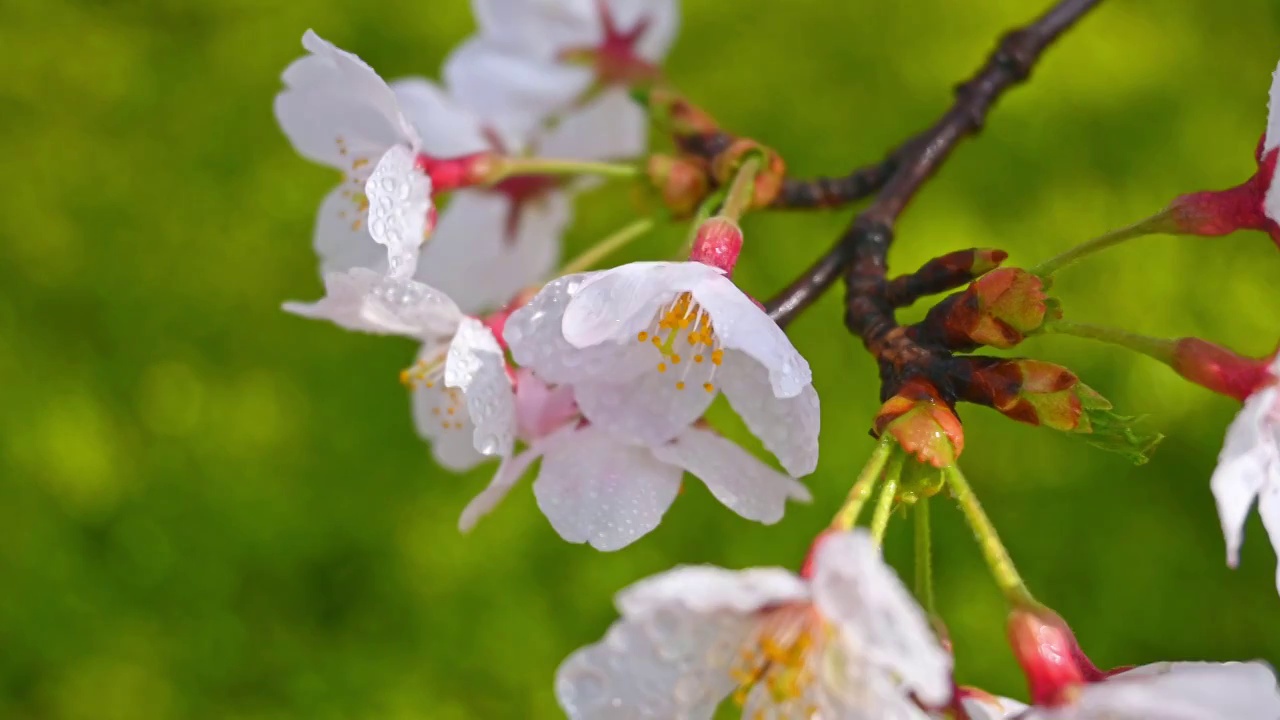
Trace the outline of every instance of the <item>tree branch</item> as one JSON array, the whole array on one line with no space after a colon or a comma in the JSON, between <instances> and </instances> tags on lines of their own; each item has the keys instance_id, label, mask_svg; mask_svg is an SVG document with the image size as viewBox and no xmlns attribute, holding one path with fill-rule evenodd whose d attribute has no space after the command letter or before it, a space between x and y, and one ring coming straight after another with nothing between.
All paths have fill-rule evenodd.
<instances>
[{"instance_id":1,"label":"tree branch","mask_svg":"<svg viewBox=\"0 0 1280 720\"><path fill-rule=\"evenodd\" d=\"M1030 25L1006 33L977 74L957 88L955 102L933 126L909 140L889 156L899 159L873 203L856 217L837 243L791 284L766 304L767 311L783 327L824 293L843 272L847 282L845 323L881 361L900 369L930 353L906 338L893 315L893 305L887 297L887 252L892 242L894 223L927 180L935 174L961 140L978 132L995 101L1008 89L1025 80L1045 49L1101 0L1062 0Z\"/></svg>"}]
</instances>

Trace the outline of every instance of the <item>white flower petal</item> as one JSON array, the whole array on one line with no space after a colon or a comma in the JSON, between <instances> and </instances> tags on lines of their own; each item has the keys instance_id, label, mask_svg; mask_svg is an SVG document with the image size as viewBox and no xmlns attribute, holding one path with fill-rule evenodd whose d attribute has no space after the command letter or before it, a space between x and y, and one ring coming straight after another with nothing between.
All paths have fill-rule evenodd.
<instances>
[{"instance_id":1,"label":"white flower petal","mask_svg":"<svg viewBox=\"0 0 1280 720\"><path fill-rule=\"evenodd\" d=\"M412 412L416 429L420 436L430 443L433 456L440 466L451 471L462 472L480 464L487 458L475 448L474 429L461 400L449 394L448 389L437 384L433 387L417 386L411 393ZM455 414L450 415L447 411L452 408Z\"/></svg>"},{"instance_id":2,"label":"white flower petal","mask_svg":"<svg viewBox=\"0 0 1280 720\"><path fill-rule=\"evenodd\" d=\"M648 144L649 125L647 113L621 88L612 88L605 91L581 108L564 114L537 144L540 156L592 160L608 160L633 158L643 154Z\"/></svg>"},{"instance_id":3,"label":"white flower petal","mask_svg":"<svg viewBox=\"0 0 1280 720\"><path fill-rule=\"evenodd\" d=\"M377 334L390 334L437 340L452 336L463 317L456 306L447 296L428 286L408 280L398 280L364 268L354 268L344 273L330 273L325 275L326 295L321 300L310 304L291 302L284 305L284 310L310 318L328 320L346 329Z\"/></svg>"},{"instance_id":4,"label":"white flower petal","mask_svg":"<svg viewBox=\"0 0 1280 720\"><path fill-rule=\"evenodd\" d=\"M1014 720L1019 717L1021 713L1027 710L1028 706L1018 701L1007 698L995 696L988 696L982 697L972 694L962 697L961 704L971 720Z\"/></svg>"},{"instance_id":5,"label":"white flower petal","mask_svg":"<svg viewBox=\"0 0 1280 720\"><path fill-rule=\"evenodd\" d=\"M1262 490L1259 496L1258 507L1263 524L1278 560L1276 583L1278 592L1280 592L1280 478L1276 478L1276 473L1280 472L1280 468L1273 464L1273 473L1271 479Z\"/></svg>"},{"instance_id":6,"label":"white flower petal","mask_svg":"<svg viewBox=\"0 0 1280 720\"><path fill-rule=\"evenodd\" d=\"M513 446L516 427L515 395L507 370L504 352L490 330L476 318L466 317L459 325L457 334L449 347L445 368L444 382L446 386L459 389L465 396L468 414L474 426L474 447L484 455L509 455Z\"/></svg>"},{"instance_id":7,"label":"white flower petal","mask_svg":"<svg viewBox=\"0 0 1280 720\"><path fill-rule=\"evenodd\" d=\"M625 381L653 366L650 357L636 352L632 345L607 344L581 349L570 344L564 337L562 327L565 310L580 287L593 273L566 275L549 283L528 303L513 313L505 324L504 337L516 362L535 371L543 380L555 383L568 383L588 379L613 379Z\"/></svg>"},{"instance_id":8,"label":"white flower petal","mask_svg":"<svg viewBox=\"0 0 1280 720\"><path fill-rule=\"evenodd\" d=\"M793 476L803 476L815 471L819 455L818 441L821 421L818 395L811 384L804 386L796 396L785 398L777 398L771 390L766 369L752 359L739 351L727 351L716 380L729 402L751 431Z\"/></svg>"},{"instance_id":9,"label":"white flower petal","mask_svg":"<svg viewBox=\"0 0 1280 720\"><path fill-rule=\"evenodd\" d=\"M479 31L486 40L507 48L526 56L551 61L566 47L597 45L603 38L603 29L594 0L556 0L546 1L510 0L472 0L472 7Z\"/></svg>"},{"instance_id":10,"label":"white flower petal","mask_svg":"<svg viewBox=\"0 0 1280 720\"><path fill-rule=\"evenodd\" d=\"M1268 113L1268 120L1264 144L1264 153L1280 147L1280 64L1273 73L1271 88L1269 92Z\"/></svg>"},{"instance_id":11,"label":"white flower petal","mask_svg":"<svg viewBox=\"0 0 1280 720\"><path fill-rule=\"evenodd\" d=\"M652 451L658 459L683 468L703 482L717 499L740 516L766 524L773 524L782 518L787 500L811 501L811 495L806 487L792 478L773 470L733 442L710 430L690 428L669 443L655 446Z\"/></svg>"},{"instance_id":12,"label":"white flower petal","mask_svg":"<svg viewBox=\"0 0 1280 720\"><path fill-rule=\"evenodd\" d=\"M465 507L459 519L459 529L464 532L470 531L481 518L491 512L506 496L514 485L525 473L533 462L541 457L546 446L556 441L556 433L546 437L545 443L535 443L528 449L512 457L504 458L490 484ZM571 433L574 428L566 426L559 433Z\"/></svg>"},{"instance_id":13,"label":"white flower petal","mask_svg":"<svg viewBox=\"0 0 1280 720\"><path fill-rule=\"evenodd\" d=\"M646 449L621 443L598 428L588 426L578 430L572 437L547 448L534 488L537 503L558 533L569 542L588 543L599 550L610 551L624 547L655 528L679 492L681 469L660 462Z\"/></svg>"},{"instance_id":14,"label":"white flower petal","mask_svg":"<svg viewBox=\"0 0 1280 720\"><path fill-rule=\"evenodd\" d=\"M553 189L515 209L508 197L499 193L477 189L466 189L453 194L419 260L416 279L440 287L450 294L468 313L502 307L518 292L543 280L550 274L560 253L562 236L571 218L571 204L563 191Z\"/></svg>"},{"instance_id":15,"label":"white flower petal","mask_svg":"<svg viewBox=\"0 0 1280 720\"><path fill-rule=\"evenodd\" d=\"M428 215L432 207L432 183L427 175L416 168L416 155L403 145L394 145L381 157L364 188L369 202L368 227L373 240L387 248L389 273L395 277L408 277L416 270L419 250L428 233Z\"/></svg>"},{"instance_id":16,"label":"white flower petal","mask_svg":"<svg viewBox=\"0 0 1280 720\"><path fill-rule=\"evenodd\" d=\"M315 229L314 247L321 260L321 274L344 272L353 268L365 268L384 272L387 265L386 249L374 242L368 231L366 211L363 205L364 197L363 181L347 180L328 194L321 205Z\"/></svg>"},{"instance_id":17,"label":"white flower petal","mask_svg":"<svg viewBox=\"0 0 1280 720\"><path fill-rule=\"evenodd\" d=\"M449 158L490 150L490 144L484 133L485 124L478 115L455 100L442 88L431 81L421 78L406 78L391 82L391 87L405 116L411 121L421 139L423 151L436 158Z\"/></svg>"},{"instance_id":18,"label":"white flower petal","mask_svg":"<svg viewBox=\"0 0 1280 720\"><path fill-rule=\"evenodd\" d=\"M374 162L390 146L403 143L413 146L417 141L417 135L400 112L394 94L376 73L356 56L339 49L308 30L303 38L303 46L312 53L292 63L282 77L287 88L277 95L274 104L277 119L299 153L312 160L349 172L368 172Z\"/></svg>"},{"instance_id":19,"label":"white flower petal","mask_svg":"<svg viewBox=\"0 0 1280 720\"><path fill-rule=\"evenodd\" d=\"M570 720L639 720L643 718L681 718L687 720L710 720L718 704L735 686L728 669L736 651L750 631L751 620L733 616L703 616L674 609L659 622L615 621L601 642L576 650L557 669L555 687L558 702Z\"/></svg>"},{"instance_id":20,"label":"white flower petal","mask_svg":"<svg viewBox=\"0 0 1280 720\"><path fill-rule=\"evenodd\" d=\"M583 348L607 342L628 343L633 341L638 332L647 328L659 309L710 275L720 275L716 269L696 262L637 262L592 274L583 282L564 312L563 330L565 339L574 346Z\"/></svg>"},{"instance_id":21,"label":"white flower petal","mask_svg":"<svg viewBox=\"0 0 1280 720\"><path fill-rule=\"evenodd\" d=\"M520 134L531 132L550 114L568 106L588 88L592 80L592 73L589 69L560 63L527 55L500 43L477 37L464 42L445 61L443 73L447 86L458 100L481 116L495 121Z\"/></svg>"},{"instance_id":22,"label":"white flower petal","mask_svg":"<svg viewBox=\"0 0 1280 720\"><path fill-rule=\"evenodd\" d=\"M731 570L709 565L680 566L639 581L617 593L615 602L622 616L629 619L642 619L656 615L673 606L679 606L699 614L729 613L747 615L767 607L809 599L808 585L794 573L782 568L768 567Z\"/></svg>"},{"instance_id":23,"label":"white flower petal","mask_svg":"<svg viewBox=\"0 0 1280 720\"><path fill-rule=\"evenodd\" d=\"M886 566L867 532L857 530L826 536L817 550L812 584L815 604L826 618L838 627L849 659L860 658L875 667L889 671L927 706L936 707L944 705L950 697L952 658L939 644L925 615L892 569Z\"/></svg>"},{"instance_id":24,"label":"white flower petal","mask_svg":"<svg viewBox=\"0 0 1280 720\"><path fill-rule=\"evenodd\" d=\"M616 29L626 34L643 22L645 26L635 46L636 54L642 59L656 64L666 55L678 29L679 16L677 0L605 0L604 4L592 0L557 0L553 2L531 2L515 0L473 0L473 9L481 32L487 38L533 57L551 60L567 49L597 47L604 39L604 19L600 11L601 4L606 7Z\"/></svg>"},{"instance_id":25,"label":"white flower petal","mask_svg":"<svg viewBox=\"0 0 1280 720\"><path fill-rule=\"evenodd\" d=\"M725 349L736 349L753 358L767 369L773 392L778 398L794 397L813 381L808 363L794 347L784 331L728 278L718 273L703 273L700 283L689 289L698 303L711 317L717 338Z\"/></svg>"},{"instance_id":26,"label":"white flower petal","mask_svg":"<svg viewBox=\"0 0 1280 720\"><path fill-rule=\"evenodd\" d=\"M1260 663L1161 663L1117 675L1102 682L1085 686L1075 704L1057 710L1033 709L1027 716L1028 720L1152 720L1274 720L1280 716L1280 697L1274 676L1269 668Z\"/></svg>"},{"instance_id":27,"label":"white flower petal","mask_svg":"<svg viewBox=\"0 0 1280 720\"><path fill-rule=\"evenodd\" d=\"M1264 427L1276 398L1276 389L1268 388L1249 398L1229 428L1219 460L1211 480L1211 488L1217 503L1227 547L1228 563L1233 567L1238 563L1239 551L1243 538L1243 528L1249 509L1267 481L1269 475L1280 472L1274 441L1269 442Z\"/></svg>"},{"instance_id":28,"label":"white flower petal","mask_svg":"<svg viewBox=\"0 0 1280 720\"><path fill-rule=\"evenodd\" d=\"M678 372L670 369L664 373L657 372L655 358L653 367L628 381L595 382L589 381L575 383L575 396L584 417L616 436L638 444L652 446L664 443L676 437L704 414L715 397L715 393L704 391L699 378L691 377L681 390L676 386ZM637 344L635 353L647 350L645 345ZM657 352L649 347L655 356Z\"/></svg>"},{"instance_id":29,"label":"white flower petal","mask_svg":"<svg viewBox=\"0 0 1280 720\"><path fill-rule=\"evenodd\" d=\"M654 64L659 64L667 53L677 33L679 24L679 5L677 0L608 0L615 21L621 28L630 29L643 20L647 22L646 30L640 37L635 48L640 57Z\"/></svg>"}]
</instances>

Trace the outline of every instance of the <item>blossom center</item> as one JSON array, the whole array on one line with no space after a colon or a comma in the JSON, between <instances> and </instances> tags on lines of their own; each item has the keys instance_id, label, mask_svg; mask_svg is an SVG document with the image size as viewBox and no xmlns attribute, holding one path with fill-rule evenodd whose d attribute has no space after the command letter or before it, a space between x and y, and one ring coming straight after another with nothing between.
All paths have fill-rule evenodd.
<instances>
[{"instance_id":1,"label":"blossom center","mask_svg":"<svg viewBox=\"0 0 1280 720\"><path fill-rule=\"evenodd\" d=\"M400 382L413 391L428 391L429 411L433 421L438 422L442 430L461 430L464 426L463 418L467 416L463 412L464 396L457 388L443 386L446 352L440 352L428 358L421 359L400 372Z\"/></svg>"},{"instance_id":2,"label":"blossom center","mask_svg":"<svg viewBox=\"0 0 1280 720\"><path fill-rule=\"evenodd\" d=\"M565 48L559 52L558 57L562 61L590 67L595 71L597 85L634 85L654 80L658 73L656 66L640 57L636 50L636 45L652 25L652 17L641 17L628 29L621 28L613 15L607 0L596 0L597 13L600 19L603 38L598 45Z\"/></svg>"},{"instance_id":3,"label":"blossom center","mask_svg":"<svg viewBox=\"0 0 1280 720\"><path fill-rule=\"evenodd\" d=\"M717 368L722 364L724 353L714 329L710 315L698 305L690 293L684 292L658 310L647 329L639 332L635 339L640 344L651 343L659 352L661 357L656 370L663 375L672 371L677 391L689 386L692 374L701 380L702 389L709 394L715 390L714 377Z\"/></svg>"},{"instance_id":4,"label":"blossom center","mask_svg":"<svg viewBox=\"0 0 1280 720\"><path fill-rule=\"evenodd\" d=\"M822 626L810 603L793 603L767 610L753 633L744 644L730 669L731 678L739 685L733 694L734 703L746 707L749 701L754 707L766 700L775 706L802 705L798 714L787 713L787 717L812 717L818 710L806 701L807 692L815 677L813 662L818 651L813 647L820 639Z\"/></svg>"}]
</instances>

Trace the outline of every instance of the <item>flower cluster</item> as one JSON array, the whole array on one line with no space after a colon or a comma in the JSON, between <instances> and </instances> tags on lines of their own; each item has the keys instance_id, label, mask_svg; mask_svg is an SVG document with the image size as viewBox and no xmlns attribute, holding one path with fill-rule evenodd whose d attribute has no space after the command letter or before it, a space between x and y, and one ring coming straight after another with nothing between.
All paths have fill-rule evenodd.
<instances>
[{"instance_id":1,"label":"flower cluster","mask_svg":"<svg viewBox=\"0 0 1280 720\"><path fill-rule=\"evenodd\" d=\"M443 85L418 78L386 83L366 64L308 31L302 41L309 54L288 67L275 107L280 124L302 155L342 170L345 180L322 202L314 240L327 293L312 304L287 303L286 310L358 331L411 337L422 344L416 362L400 376L411 391L414 422L442 467L464 471L492 457L501 461L491 484L463 511L459 526L467 530L496 504L535 461L542 461L533 488L540 507L561 537L609 551L623 547L653 529L676 497L685 471L697 477L729 508L746 518L769 524L781 519L787 500L808 500L809 492L795 478L812 472L817 464L818 402L808 365L782 332L730 278L742 240L725 252L722 234L696 244L686 262L650 262L556 276L555 266L583 174L626 174L645 149L648 113L627 94L630 87L654 80L677 21L673 2L602 2L590 3L476 3L480 31L446 60ZM713 430L702 417L721 392L787 472L776 471Z\"/></svg>"},{"instance_id":2,"label":"flower cluster","mask_svg":"<svg viewBox=\"0 0 1280 720\"><path fill-rule=\"evenodd\" d=\"M459 472L496 461L492 480L460 513L459 528L467 532L538 465L532 487L539 508L562 539L612 552L653 531L691 474L733 513L767 525L781 520L788 502L811 499L801 479L818 467L820 412L811 369L780 326L808 292L844 272L849 288L845 320L879 362L884 403L871 425L878 444L828 528L819 533L799 571L684 566L639 582L616 596L620 617L600 641L570 654L555 674L556 697L570 718L711 718L728 698L750 718L940 718L1270 720L1280 719L1280 689L1263 663L1163 663L1103 672L1091 662L1065 621L1032 597L957 463L967 441L955 407L961 400L989 407L1012 419L1070 433L1143 462L1157 442L1065 367L1034 358L974 355L981 348L1011 349L1045 332L1081 335L1135 349L1165 362L1186 379L1244 402L1210 483L1234 566L1246 516L1254 503L1280 552L1280 360L1247 358L1192 338L1167 341L1067 322L1051 290L1055 270L1121 240L1152 232L1217 235L1236 229L1263 229L1279 241L1280 191L1272 191L1280 134L1274 85L1273 116L1257 152L1258 173L1238 189L1180 196L1163 212L1029 269L1002 267L1007 252L980 248L954 251L896 279L885 275L892 221L962 132L916 137L879 166L840 180L796 181L775 149L726 131L674 89L660 67L678 24L676 0L472 0L479 31L448 56L439 83L417 77L388 83L359 58L306 31L303 57L285 69L275 115L300 154L343 173L343 180L320 204L314 238L325 294L315 303L285 303L287 311L359 332L412 337L421 349L399 379L410 391L413 421L441 467ZM929 499L944 492L956 499L1010 608L1009 641L1030 686L1030 706L956 684L945 625L932 600ZM742 216L773 207L835 207L880 189L899 195L855 222L835 251L766 307L732 280L743 247ZM570 262L559 260L578 192L604 177L633 182L654 209ZM645 235L658 221L687 222L691 242L678 259L596 268L610 252ZM902 508L915 518L917 574L913 596L880 556L887 525ZM705 418L720 395L780 466L766 463L715 430ZM914 325L898 326L894 310L952 289ZM985 73L1032 61L1044 47L1009 51ZM651 124L671 137L670 154L647 152ZM1066 2L1039 22L1060 22L1092 5ZM1061 27L1006 35L1006 44L1059 34ZM949 111L946 122L982 117L985 107ZM873 506L868 530L856 525L867 505Z\"/></svg>"}]
</instances>

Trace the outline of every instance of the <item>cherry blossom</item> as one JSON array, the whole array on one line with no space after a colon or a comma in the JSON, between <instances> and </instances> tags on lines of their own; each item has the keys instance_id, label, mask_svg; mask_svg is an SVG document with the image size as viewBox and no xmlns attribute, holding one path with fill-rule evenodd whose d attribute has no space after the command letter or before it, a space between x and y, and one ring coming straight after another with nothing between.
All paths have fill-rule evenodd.
<instances>
[{"instance_id":1,"label":"cherry blossom","mask_svg":"<svg viewBox=\"0 0 1280 720\"><path fill-rule=\"evenodd\" d=\"M325 276L326 296L313 304L286 303L284 309L305 317L328 320L348 330L410 337L423 342L416 364L402 373L401 380L412 388L413 413L418 432L431 442L436 461L448 469L463 470L478 464L488 455L505 456L511 452L516 426L515 401L503 351L493 333L478 319L464 315L447 295L413 280L392 278L364 268L355 268L343 273L330 273Z\"/></svg>"},{"instance_id":2,"label":"cherry blossom","mask_svg":"<svg viewBox=\"0 0 1280 720\"><path fill-rule=\"evenodd\" d=\"M570 542L587 543L600 550L611 551L625 547L654 529L675 499L686 471L700 479L718 500L744 518L771 525L782 518L787 499L809 501L809 491L798 482L769 468L731 441L706 428L690 427L663 445L648 447L626 442L580 419L570 385L550 386L524 368L517 374L516 415L520 438L529 446L520 453L505 457L490 485L466 507L458 525L465 532L500 502L537 459L542 462L532 487L538 504L558 534Z\"/></svg>"},{"instance_id":3,"label":"cherry blossom","mask_svg":"<svg viewBox=\"0 0 1280 720\"><path fill-rule=\"evenodd\" d=\"M891 569L885 565L869 535L860 530L823 536L815 552L811 577L801 577L779 567L734 571L712 566L685 566L645 579L619 593L616 604L621 615L601 641L570 654L557 671L555 694L572 720L603 718L710 718L726 696L743 706L743 717L921 719L928 717L915 700L931 708L945 705L951 694L951 656L939 645L924 614Z\"/></svg>"},{"instance_id":4,"label":"cherry blossom","mask_svg":"<svg viewBox=\"0 0 1280 720\"><path fill-rule=\"evenodd\" d=\"M1234 568L1238 563L1244 525L1249 511L1256 499L1259 514L1275 549L1280 555L1280 388L1273 381L1247 397L1241 410L1230 426L1211 483L1226 541L1228 564ZM1280 378L1280 356L1272 361L1271 374ZM1280 569L1277 570L1277 588L1280 592Z\"/></svg>"},{"instance_id":5,"label":"cherry blossom","mask_svg":"<svg viewBox=\"0 0 1280 720\"><path fill-rule=\"evenodd\" d=\"M626 87L658 78L658 67L674 39L679 20L676 0L552 0L537 2L518 0L472 0L479 34L462 45L445 63L444 75L466 103L486 113L548 115L595 96L609 104L619 136L630 137L643 148L646 125L643 109L627 98Z\"/></svg>"},{"instance_id":6,"label":"cherry blossom","mask_svg":"<svg viewBox=\"0 0 1280 720\"><path fill-rule=\"evenodd\" d=\"M317 223L315 246L322 259L322 272L341 271L354 267L386 267L399 278L413 273L419 248L431 229L433 211L431 178L418 166L417 156L422 146L421 137L405 116L393 92L371 68L354 55L339 49L309 29L303 36L303 46L310 54L292 63L282 75L286 87L275 99L276 118L298 152L307 158L343 171L345 180L323 200Z\"/></svg>"},{"instance_id":7,"label":"cherry blossom","mask_svg":"<svg viewBox=\"0 0 1280 720\"><path fill-rule=\"evenodd\" d=\"M777 325L719 269L697 262L639 262L600 272L568 276L549 284L525 307L513 314L504 334L515 359L551 382L572 383L583 415L594 424L639 444L656 445L669 441L702 416L721 390L746 424L792 476L813 472L818 456L819 400L812 386L809 366Z\"/></svg>"}]
</instances>

